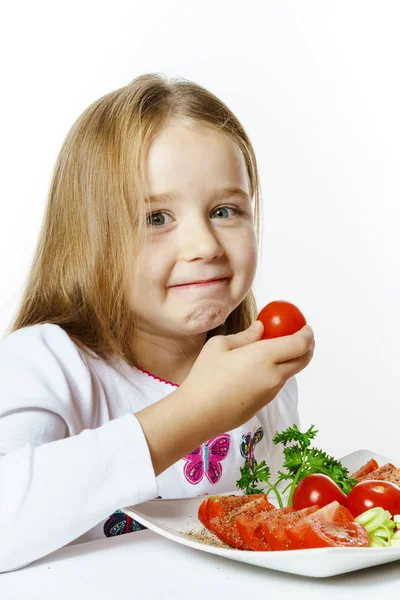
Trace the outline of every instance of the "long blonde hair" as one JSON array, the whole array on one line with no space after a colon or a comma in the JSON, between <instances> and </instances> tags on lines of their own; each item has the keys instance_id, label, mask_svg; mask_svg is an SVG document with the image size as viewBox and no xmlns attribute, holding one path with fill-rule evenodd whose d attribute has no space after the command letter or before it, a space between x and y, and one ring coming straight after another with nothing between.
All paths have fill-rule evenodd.
<instances>
[{"instance_id":1,"label":"long blonde hair","mask_svg":"<svg viewBox=\"0 0 400 600\"><path fill-rule=\"evenodd\" d=\"M131 83L100 98L85 110L69 131L56 161L42 228L22 299L8 333L26 326L42 323L56 324L63 328L82 350L92 356L105 360L115 357L121 358L131 365L135 364L133 337L134 331L134 314L127 302L126 283L127 274L132 272L136 255L144 239L146 223L145 212L146 187L144 173L146 152L152 140L168 119L173 118L208 127L227 136L242 151L247 167L251 194L254 200L254 216L259 236L261 195L255 154L251 143L241 123L224 103L201 86L181 78L171 79L159 74L146 74L134 79ZM208 337L217 334L235 333L249 326L256 316L256 304L252 290L221 326L208 333Z\"/></svg>"}]
</instances>

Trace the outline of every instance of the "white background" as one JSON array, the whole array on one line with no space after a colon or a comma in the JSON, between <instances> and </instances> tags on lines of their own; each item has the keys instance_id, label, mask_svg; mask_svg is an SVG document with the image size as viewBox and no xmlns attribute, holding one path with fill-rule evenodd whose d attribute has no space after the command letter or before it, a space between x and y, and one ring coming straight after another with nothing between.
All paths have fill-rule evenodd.
<instances>
[{"instance_id":1,"label":"white background","mask_svg":"<svg viewBox=\"0 0 400 600\"><path fill-rule=\"evenodd\" d=\"M234 110L250 135L258 156L265 207L262 261L258 272L256 294L260 306L273 299L283 298L298 304L315 330L317 345L313 364L298 377L303 427L314 422L319 429L318 444L337 457L362 447L400 459L399 357L400 321L399 223L400 57L400 5L396 0L276 1L157 0L137 1L14 2L2 7L0 45L1 68L0 121L1 212L0 223L0 335L4 335L18 303L33 254L45 206L52 169L64 137L77 116L95 99L148 71L191 79L212 90Z\"/></svg>"}]
</instances>

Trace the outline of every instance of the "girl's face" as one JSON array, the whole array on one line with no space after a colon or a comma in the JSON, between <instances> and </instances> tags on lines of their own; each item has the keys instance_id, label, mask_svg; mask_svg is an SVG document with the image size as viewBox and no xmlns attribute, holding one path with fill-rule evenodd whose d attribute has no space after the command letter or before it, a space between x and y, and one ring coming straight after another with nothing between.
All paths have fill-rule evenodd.
<instances>
[{"instance_id":1,"label":"girl's face","mask_svg":"<svg viewBox=\"0 0 400 600\"><path fill-rule=\"evenodd\" d=\"M153 141L148 152L146 166L146 179L151 205L147 213L147 237L138 258L134 277L131 286L131 304L138 318L138 329L149 334L174 338L202 334L222 324L248 293L255 273L257 258L256 238L246 165L243 156L223 134L199 127L192 129L171 120Z\"/></svg>"}]
</instances>

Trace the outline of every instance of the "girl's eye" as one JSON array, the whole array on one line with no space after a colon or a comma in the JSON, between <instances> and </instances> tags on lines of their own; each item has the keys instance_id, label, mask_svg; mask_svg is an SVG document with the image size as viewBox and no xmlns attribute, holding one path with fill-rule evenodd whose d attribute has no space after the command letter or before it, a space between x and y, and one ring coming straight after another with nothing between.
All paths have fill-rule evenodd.
<instances>
[{"instance_id":1,"label":"girl's eye","mask_svg":"<svg viewBox=\"0 0 400 600\"><path fill-rule=\"evenodd\" d=\"M147 225L152 226L160 226L165 225L168 221L169 216L167 213L163 212L157 212L149 214L146 218L147 224Z\"/></svg>"},{"instance_id":2,"label":"girl's eye","mask_svg":"<svg viewBox=\"0 0 400 600\"><path fill-rule=\"evenodd\" d=\"M148 214L146 218L147 225L153 227L161 227L171 222L171 216L167 212L163 211L159 211ZM211 213L211 217L218 219L228 219L245 213L237 207L232 207L224 206L214 209Z\"/></svg>"},{"instance_id":3,"label":"girl's eye","mask_svg":"<svg viewBox=\"0 0 400 600\"><path fill-rule=\"evenodd\" d=\"M212 218L223 219L224 219L243 213L238 208L230 207L220 207L216 209L211 213Z\"/></svg>"}]
</instances>

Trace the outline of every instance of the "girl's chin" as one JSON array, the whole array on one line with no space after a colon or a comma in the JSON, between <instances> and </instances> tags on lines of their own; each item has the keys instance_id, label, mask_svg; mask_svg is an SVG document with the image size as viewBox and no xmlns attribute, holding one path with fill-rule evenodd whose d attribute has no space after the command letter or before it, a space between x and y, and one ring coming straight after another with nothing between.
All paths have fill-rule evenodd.
<instances>
[{"instance_id":1,"label":"girl's chin","mask_svg":"<svg viewBox=\"0 0 400 600\"><path fill-rule=\"evenodd\" d=\"M179 320L183 325L178 327L184 334L191 335L201 334L207 333L223 325L231 313L239 303L233 300L219 303L214 302L212 307L209 302L187 312Z\"/></svg>"},{"instance_id":2,"label":"girl's chin","mask_svg":"<svg viewBox=\"0 0 400 600\"><path fill-rule=\"evenodd\" d=\"M220 318L216 318L214 314L213 318L206 318L199 320L189 322L184 325L181 332L185 335L197 335L206 334L211 331L224 324L224 320Z\"/></svg>"}]
</instances>

